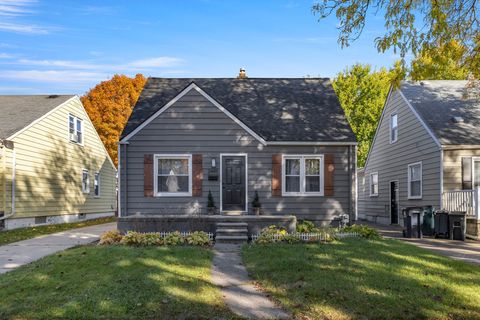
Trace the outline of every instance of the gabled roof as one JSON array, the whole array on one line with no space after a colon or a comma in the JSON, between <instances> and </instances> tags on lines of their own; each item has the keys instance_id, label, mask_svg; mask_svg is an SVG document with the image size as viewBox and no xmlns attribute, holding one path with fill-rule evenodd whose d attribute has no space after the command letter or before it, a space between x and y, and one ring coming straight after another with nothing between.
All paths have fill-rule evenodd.
<instances>
[{"instance_id":1,"label":"gabled roof","mask_svg":"<svg viewBox=\"0 0 480 320\"><path fill-rule=\"evenodd\" d=\"M408 102L415 110L423 121L430 129L441 145L480 145L480 100L472 95L467 86L469 81L453 80L428 80L430 81L413 82L403 81L400 88L403 95Z\"/></svg>"},{"instance_id":2,"label":"gabled roof","mask_svg":"<svg viewBox=\"0 0 480 320\"><path fill-rule=\"evenodd\" d=\"M73 97L73 95L4 95L0 97L0 139L5 139L17 132L55 108Z\"/></svg>"},{"instance_id":3,"label":"gabled roof","mask_svg":"<svg viewBox=\"0 0 480 320\"><path fill-rule=\"evenodd\" d=\"M321 78L249 78L245 79L227 78L149 78L129 119L121 137L123 139L173 99L188 86L193 83L236 118L266 141L279 142L356 142L355 137L347 121L338 99L329 80Z\"/></svg>"}]
</instances>

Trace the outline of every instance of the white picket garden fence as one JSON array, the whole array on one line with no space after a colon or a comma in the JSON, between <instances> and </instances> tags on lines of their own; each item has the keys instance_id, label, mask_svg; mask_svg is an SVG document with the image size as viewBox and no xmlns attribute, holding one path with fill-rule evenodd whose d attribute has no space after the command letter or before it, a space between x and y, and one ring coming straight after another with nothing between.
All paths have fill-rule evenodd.
<instances>
[{"instance_id":1,"label":"white picket garden fence","mask_svg":"<svg viewBox=\"0 0 480 320\"><path fill-rule=\"evenodd\" d=\"M298 237L301 241L305 241L307 242L313 239L317 241L323 241L327 240L327 235L329 238L332 234L326 233L291 233L287 235ZM338 239L348 238L353 237L360 237L359 233L355 232L340 232L338 233L334 233L333 235ZM285 235L279 234L274 234L269 236L276 241L283 239ZM258 239L262 234L252 234L252 240L254 241Z\"/></svg>"},{"instance_id":2,"label":"white picket garden fence","mask_svg":"<svg viewBox=\"0 0 480 320\"><path fill-rule=\"evenodd\" d=\"M175 233L173 232L161 232L159 233L162 238L164 238L169 235ZM186 237L193 234L193 232L180 232L180 234L182 237ZM213 241L214 237L214 234L212 233L207 233L209 239Z\"/></svg>"}]
</instances>

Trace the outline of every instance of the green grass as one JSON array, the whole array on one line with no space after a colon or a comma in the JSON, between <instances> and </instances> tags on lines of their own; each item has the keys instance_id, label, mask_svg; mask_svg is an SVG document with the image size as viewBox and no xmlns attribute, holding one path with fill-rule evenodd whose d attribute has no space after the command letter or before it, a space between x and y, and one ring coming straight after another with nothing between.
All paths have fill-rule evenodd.
<instances>
[{"instance_id":1,"label":"green grass","mask_svg":"<svg viewBox=\"0 0 480 320\"><path fill-rule=\"evenodd\" d=\"M243 252L244 262L251 275L276 299L297 317L308 319L480 319L480 267L453 260L396 240L371 241L360 239L348 239L328 244L266 245L245 246Z\"/></svg>"},{"instance_id":2,"label":"green grass","mask_svg":"<svg viewBox=\"0 0 480 320\"><path fill-rule=\"evenodd\" d=\"M107 218L102 218L87 220L81 222L69 223L58 224L32 227L22 228L12 230L0 231L0 245L2 245L19 241L32 238L38 236L67 230L75 228L79 228L89 226L106 223L113 222L117 221L115 217L105 217Z\"/></svg>"},{"instance_id":3,"label":"green grass","mask_svg":"<svg viewBox=\"0 0 480 320\"><path fill-rule=\"evenodd\" d=\"M115 246L88 246L71 249L48 257L0 276L0 319L197 319L234 318L223 303L218 289L210 282L212 251L208 249L195 247L137 247Z\"/></svg>"}]
</instances>

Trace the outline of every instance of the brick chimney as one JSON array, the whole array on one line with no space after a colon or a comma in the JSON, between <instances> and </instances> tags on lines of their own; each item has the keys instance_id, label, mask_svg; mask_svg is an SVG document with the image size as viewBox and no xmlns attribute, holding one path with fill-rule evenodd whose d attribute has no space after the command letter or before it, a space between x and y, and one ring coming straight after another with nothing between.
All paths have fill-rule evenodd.
<instances>
[{"instance_id":1,"label":"brick chimney","mask_svg":"<svg viewBox=\"0 0 480 320\"><path fill-rule=\"evenodd\" d=\"M248 78L246 72L244 68L240 68L239 74L237 78L238 79L243 79Z\"/></svg>"}]
</instances>

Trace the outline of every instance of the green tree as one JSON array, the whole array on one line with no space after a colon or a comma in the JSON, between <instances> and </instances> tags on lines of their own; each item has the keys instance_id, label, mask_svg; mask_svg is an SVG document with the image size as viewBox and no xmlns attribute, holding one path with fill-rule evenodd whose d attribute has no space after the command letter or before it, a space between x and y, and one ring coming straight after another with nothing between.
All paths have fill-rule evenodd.
<instances>
[{"instance_id":1,"label":"green tree","mask_svg":"<svg viewBox=\"0 0 480 320\"><path fill-rule=\"evenodd\" d=\"M464 66L463 58L467 49L453 40L444 45L432 47L427 46L422 49L418 56L413 59L411 63L409 76L413 80L467 80L470 71Z\"/></svg>"},{"instance_id":2,"label":"green tree","mask_svg":"<svg viewBox=\"0 0 480 320\"><path fill-rule=\"evenodd\" d=\"M142 74L137 74L133 79L124 75L114 75L111 80L104 81L97 85L83 96L81 98L82 102L100 137L115 164L117 164L117 143L125 125L141 92L147 79Z\"/></svg>"},{"instance_id":3,"label":"green tree","mask_svg":"<svg viewBox=\"0 0 480 320\"><path fill-rule=\"evenodd\" d=\"M381 115L390 86L393 83L400 80L404 75L404 70L398 64L390 71L384 68L377 71L373 70L369 65L356 64L351 67L346 69L338 74L333 81L333 86L339 98L342 107L359 143L357 163L360 168L364 166L368 152L376 130L377 124Z\"/></svg>"},{"instance_id":4,"label":"green tree","mask_svg":"<svg viewBox=\"0 0 480 320\"><path fill-rule=\"evenodd\" d=\"M480 71L478 67L480 58L480 0L463 0L421 1L353 0L349 1L339 0L321 0L312 7L313 13L317 15L320 20L334 14L339 21L339 35L338 42L342 47L346 47L359 38L365 27L367 20L374 19L376 15L383 14L385 29L385 33L374 40L378 52L384 52L390 49L400 53L403 60L409 52L416 56L425 48L432 48L445 45L453 40L466 49L462 54L462 60L466 68L478 79Z\"/></svg>"}]
</instances>

